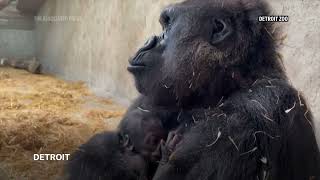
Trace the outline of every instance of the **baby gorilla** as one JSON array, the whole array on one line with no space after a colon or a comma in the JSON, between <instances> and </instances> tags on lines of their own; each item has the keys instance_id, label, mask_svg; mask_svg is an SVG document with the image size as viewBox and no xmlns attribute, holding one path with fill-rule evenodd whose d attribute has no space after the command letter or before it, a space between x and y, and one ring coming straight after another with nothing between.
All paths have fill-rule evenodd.
<instances>
[{"instance_id":1,"label":"baby gorilla","mask_svg":"<svg viewBox=\"0 0 320 180\"><path fill-rule=\"evenodd\" d=\"M147 164L143 157L140 154L132 152L131 150L126 147L126 143L124 138L120 136L118 132L106 132L104 133L98 134L93 137L86 143L79 147L79 149L73 154L71 159L67 166L68 178L66 179L73 180L96 180L100 179L121 180L135 180L139 179L143 180L146 179L145 171L147 166Z\"/></svg>"},{"instance_id":2,"label":"baby gorilla","mask_svg":"<svg viewBox=\"0 0 320 180\"><path fill-rule=\"evenodd\" d=\"M157 150L159 144L162 139L166 139L168 132L163 127L161 119L161 112L153 112L137 107L131 107L121 122L117 131L113 132L106 132L96 135L83 145L72 155L71 160L67 166L68 178L70 180L94 180L98 179L119 180L140 180L151 179L156 169L158 159L160 158Z\"/></svg>"},{"instance_id":3,"label":"baby gorilla","mask_svg":"<svg viewBox=\"0 0 320 180\"><path fill-rule=\"evenodd\" d=\"M151 161L156 161L158 157L155 156L155 153L161 140L167 138L168 131L164 121L168 119L170 115L166 111L158 109L157 110L153 109L146 108L138 106L130 109L127 114L120 123L118 130L122 136L128 139L126 146L134 152L141 154L145 159L151 159Z\"/></svg>"}]
</instances>

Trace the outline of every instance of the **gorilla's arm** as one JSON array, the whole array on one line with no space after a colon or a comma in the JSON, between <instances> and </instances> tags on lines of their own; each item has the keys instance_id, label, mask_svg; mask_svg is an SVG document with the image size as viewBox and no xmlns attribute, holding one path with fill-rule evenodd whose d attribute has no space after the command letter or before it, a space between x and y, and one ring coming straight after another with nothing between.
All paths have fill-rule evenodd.
<instances>
[{"instance_id":1,"label":"gorilla's arm","mask_svg":"<svg viewBox=\"0 0 320 180\"><path fill-rule=\"evenodd\" d=\"M264 79L254 83L250 89L240 91L230 97L217 107L210 110L194 110L193 117L196 121L196 125L193 127L183 136L183 140L176 147L172 154L167 158L168 162L160 165L153 180L172 179L193 179L252 180L269 178L275 180L282 179L299 180L308 179L313 176L319 176L320 162L319 150L316 141L312 126L312 118L302 97L289 85L285 81Z\"/></svg>"}]
</instances>

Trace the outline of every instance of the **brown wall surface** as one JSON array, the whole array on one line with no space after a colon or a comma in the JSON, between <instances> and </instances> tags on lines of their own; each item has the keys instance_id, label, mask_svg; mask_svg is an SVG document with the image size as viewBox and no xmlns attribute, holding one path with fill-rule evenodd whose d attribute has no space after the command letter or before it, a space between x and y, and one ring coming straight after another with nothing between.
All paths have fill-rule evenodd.
<instances>
[{"instance_id":1,"label":"brown wall surface","mask_svg":"<svg viewBox=\"0 0 320 180\"><path fill-rule=\"evenodd\" d=\"M40 12L36 27L38 56L43 63L45 71L58 75L71 80L82 80L88 83L92 89L100 95L113 97L125 104L129 103L137 95L132 79L126 70L127 60L146 39L150 35L160 32L160 27L157 20L161 9L167 4L176 0L81 0L48 0L43 7ZM320 51L320 20L320 0L270 0L274 10L274 14L290 15L290 22L283 24L288 35L282 50L287 71L293 85L303 92L307 98L316 118L317 129L320 129ZM65 15L71 18L67 20L49 20L44 17L53 17L63 19Z\"/></svg>"}]
</instances>

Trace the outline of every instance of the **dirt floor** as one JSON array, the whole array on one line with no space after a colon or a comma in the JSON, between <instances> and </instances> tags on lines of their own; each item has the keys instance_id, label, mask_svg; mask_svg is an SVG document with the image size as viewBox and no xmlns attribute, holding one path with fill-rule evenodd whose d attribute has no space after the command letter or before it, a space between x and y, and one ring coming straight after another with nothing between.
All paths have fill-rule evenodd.
<instances>
[{"instance_id":1,"label":"dirt floor","mask_svg":"<svg viewBox=\"0 0 320 180\"><path fill-rule=\"evenodd\" d=\"M90 93L84 83L78 82L67 82L51 76L31 74L25 71L8 68L0 68L0 180L6 179L37 180L61 179L62 169L65 161L33 161L33 154L38 153L47 153L52 154L71 153L81 144L94 134L106 130L114 129L125 111L124 107L117 105L108 99L97 97Z\"/></svg>"}]
</instances>

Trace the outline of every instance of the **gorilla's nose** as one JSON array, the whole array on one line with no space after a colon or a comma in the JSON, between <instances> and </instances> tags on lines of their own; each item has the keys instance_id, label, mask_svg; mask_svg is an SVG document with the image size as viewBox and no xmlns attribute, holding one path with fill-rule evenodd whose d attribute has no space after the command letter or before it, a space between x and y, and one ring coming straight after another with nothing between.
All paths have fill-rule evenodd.
<instances>
[{"instance_id":1,"label":"gorilla's nose","mask_svg":"<svg viewBox=\"0 0 320 180\"><path fill-rule=\"evenodd\" d=\"M156 36L152 36L152 37L148 39L148 40L144 45L142 48L140 48L133 58L128 62L132 65L144 65L144 62L141 62L141 59L146 52L152 49L157 46L158 38Z\"/></svg>"},{"instance_id":2,"label":"gorilla's nose","mask_svg":"<svg viewBox=\"0 0 320 180\"><path fill-rule=\"evenodd\" d=\"M142 52L149 50L155 47L157 43L157 38L156 36L152 36L152 37L148 39L146 43L144 45L139 51Z\"/></svg>"}]
</instances>

